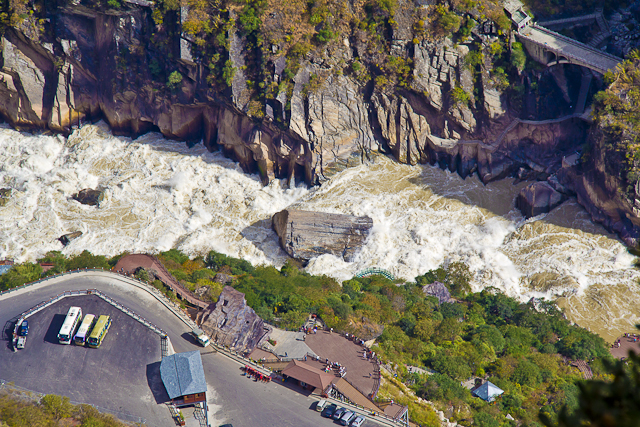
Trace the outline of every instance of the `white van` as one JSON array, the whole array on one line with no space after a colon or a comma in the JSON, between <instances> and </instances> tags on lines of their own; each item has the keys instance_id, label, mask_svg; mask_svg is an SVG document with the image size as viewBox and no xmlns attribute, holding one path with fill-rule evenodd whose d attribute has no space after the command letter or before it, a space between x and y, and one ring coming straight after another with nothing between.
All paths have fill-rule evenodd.
<instances>
[{"instance_id":1,"label":"white van","mask_svg":"<svg viewBox=\"0 0 640 427\"><path fill-rule=\"evenodd\" d=\"M326 407L327 403L327 401L323 399L323 400L318 401L316 404L315 410L318 412L320 412Z\"/></svg>"}]
</instances>

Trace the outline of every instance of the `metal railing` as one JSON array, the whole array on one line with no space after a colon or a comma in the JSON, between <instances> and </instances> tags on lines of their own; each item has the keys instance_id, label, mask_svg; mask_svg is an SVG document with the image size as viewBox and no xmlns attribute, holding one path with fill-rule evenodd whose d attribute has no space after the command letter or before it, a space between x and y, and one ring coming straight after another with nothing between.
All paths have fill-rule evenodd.
<instances>
[{"instance_id":1,"label":"metal railing","mask_svg":"<svg viewBox=\"0 0 640 427\"><path fill-rule=\"evenodd\" d=\"M381 275L385 277L390 280L395 280L395 276L390 272L384 269L373 267L372 268L368 268L359 272L355 274L355 277L359 277L360 278L372 275Z\"/></svg>"},{"instance_id":2,"label":"metal railing","mask_svg":"<svg viewBox=\"0 0 640 427\"><path fill-rule=\"evenodd\" d=\"M7 294L44 282L69 275L85 273L99 273L107 275L115 275L121 279L126 278L124 281L136 286L140 287L156 297L160 302L169 308L188 326L193 329L198 326L193 321L182 312L182 308L177 304L172 301L156 288L151 285L136 278L115 271L99 269L87 269L81 269L73 270L42 278L32 282L27 283L21 286L0 292L0 297Z\"/></svg>"}]
</instances>

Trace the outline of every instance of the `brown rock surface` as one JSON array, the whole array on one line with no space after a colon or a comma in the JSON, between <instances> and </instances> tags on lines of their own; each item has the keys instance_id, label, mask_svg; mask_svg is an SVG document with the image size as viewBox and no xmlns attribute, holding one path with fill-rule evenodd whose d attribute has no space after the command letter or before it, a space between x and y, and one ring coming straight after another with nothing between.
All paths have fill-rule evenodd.
<instances>
[{"instance_id":1,"label":"brown rock surface","mask_svg":"<svg viewBox=\"0 0 640 427\"><path fill-rule=\"evenodd\" d=\"M279 237L280 245L291 257L304 260L308 260L314 257L324 254L330 254L342 257L347 261L351 261L366 239L373 224L372 218L347 215L286 209L275 214L272 219L273 227Z\"/></svg>"},{"instance_id":2,"label":"brown rock surface","mask_svg":"<svg viewBox=\"0 0 640 427\"><path fill-rule=\"evenodd\" d=\"M243 294L229 286L225 286L216 303L210 305L200 316L201 327L213 340L234 350L249 353L254 350L260 341L268 336L269 330L265 325L262 319L247 305Z\"/></svg>"}]
</instances>

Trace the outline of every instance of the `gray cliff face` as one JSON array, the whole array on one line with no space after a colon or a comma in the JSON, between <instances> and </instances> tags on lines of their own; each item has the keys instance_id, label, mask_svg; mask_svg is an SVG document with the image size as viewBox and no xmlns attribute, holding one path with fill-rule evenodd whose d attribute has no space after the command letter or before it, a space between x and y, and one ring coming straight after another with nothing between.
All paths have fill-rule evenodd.
<instances>
[{"instance_id":1,"label":"gray cliff face","mask_svg":"<svg viewBox=\"0 0 640 427\"><path fill-rule=\"evenodd\" d=\"M306 261L314 257L324 254L330 254L341 257L349 262L353 260L357 252L364 243L373 224L371 218L337 214L333 214L287 209L275 214L272 219L273 227L279 237L281 247L292 257Z\"/></svg>"}]
</instances>

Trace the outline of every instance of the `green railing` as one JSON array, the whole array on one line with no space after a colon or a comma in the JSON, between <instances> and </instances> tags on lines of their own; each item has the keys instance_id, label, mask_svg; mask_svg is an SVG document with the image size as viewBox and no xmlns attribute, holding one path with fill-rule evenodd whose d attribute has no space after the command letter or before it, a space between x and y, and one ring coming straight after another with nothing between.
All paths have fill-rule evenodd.
<instances>
[{"instance_id":1,"label":"green railing","mask_svg":"<svg viewBox=\"0 0 640 427\"><path fill-rule=\"evenodd\" d=\"M373 275L381 275L390 280L394 280L396 279L394 275L390 272L384 269L373 267L372 268L368 268L359 272L355 274L355 277L361 278L366 277Z\"/></svg>"}]
</instances>

